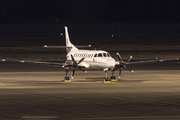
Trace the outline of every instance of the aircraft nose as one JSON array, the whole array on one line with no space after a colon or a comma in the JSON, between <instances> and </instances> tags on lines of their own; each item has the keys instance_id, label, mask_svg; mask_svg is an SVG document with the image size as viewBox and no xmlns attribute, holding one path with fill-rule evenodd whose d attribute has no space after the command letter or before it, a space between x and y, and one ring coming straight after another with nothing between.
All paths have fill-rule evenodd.
<instances>
[{"instance_id":1,"label":"aircraft nose","mask_svg":"<svg viewBox=\"0 0 180 120\"><path fill-rule=\"evenodd\" d=\"M112 67L116 66L115 65L115 61L116 60L112 59Z\"/></svg>"},{"instance_id":2,"label":"aircraft nose","mask_svg":"<svg viewBox=\"0 0 180 120\"><path fill-rule=\"evenodd\" d=\"M112 57L112 59L108 61L108 68L113 68L115 65L115 61Z\"/></svg>"}]
</instances>

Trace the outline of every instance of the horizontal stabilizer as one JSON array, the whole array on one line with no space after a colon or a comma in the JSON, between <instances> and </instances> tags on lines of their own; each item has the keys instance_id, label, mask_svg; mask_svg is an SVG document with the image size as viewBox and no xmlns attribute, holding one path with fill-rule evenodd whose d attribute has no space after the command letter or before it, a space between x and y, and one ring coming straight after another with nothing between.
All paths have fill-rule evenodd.
<instances>
[{"instance_id":1,"label":"horizontal stabilizer","mask_svg":"<svg viewBox=\"0 0 180 120\"><path fill-rule=\"evenodd\" d=\"M49 46L45 45L42 47L47 48L70 48L72 47L62 46Z\"/></svg>"},{"instance_id":2,"label":"horizontal stabilizer","mask_svg":"<svg viewBox=\"0 0 180 120\"><path fill-rule=\"evenodd\" d=\"M47 48L71 48L73 47L63 46L49 46L45 45L42 47ZM91 45L81 45L79 46L75 46L79 48L87 47L91 47Z\"/></svg>"},{"instance_id":3,"label":"horizontal stabilizer","mask_svg":"<svg viewBox=\"0 0 180 120\"><path fill-rule=\"evenodd\" d=\"M91 47L91 45L78 45L80 46L75 46L79 48L87 47Z\"/></svg>"}]
</instances>

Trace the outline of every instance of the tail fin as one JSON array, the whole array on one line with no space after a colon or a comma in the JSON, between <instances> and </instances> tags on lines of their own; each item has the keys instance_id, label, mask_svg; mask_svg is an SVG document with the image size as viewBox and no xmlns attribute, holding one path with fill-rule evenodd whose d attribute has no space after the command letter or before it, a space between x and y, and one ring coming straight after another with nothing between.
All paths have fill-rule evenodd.
<instances>
[{"instance_id":1,"label":"tail fin","mask_svg":"<svg viewBox=\"0 0 180 120\"><path fill-rule=\"evenodd\" d=\"M70 41L68 31L68 29L65 25L65 34L66 46L52 46L44 45L45 48L66 48L67 54L71 51L77 50L79 49L75 47ZM86 46L88 45L84 46L86 45L81 45L76 47L82 47L80 48L85 47L91 47L91 45Z\"/></svg>"},{"instance_id":2,"label":"tail fin","mask_svg":"<svg viewBox=\"0 0 180 120\"><path fill-rule=\"evenodd\" d=\"M66 46L66 50L68 54L71 50L77 50L79 49L75 47L70 41L68 31L68 29L65 25L65 32Z\"/></svg>"}]
</instances>

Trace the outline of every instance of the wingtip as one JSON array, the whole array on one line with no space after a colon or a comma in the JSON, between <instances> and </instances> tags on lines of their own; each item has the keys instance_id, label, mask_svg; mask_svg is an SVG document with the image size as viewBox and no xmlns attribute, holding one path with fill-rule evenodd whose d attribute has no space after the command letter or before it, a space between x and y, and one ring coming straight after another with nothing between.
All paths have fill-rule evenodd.
<instances>
[{"instance_id":1,"label":"wingtip","mask_svg":"<svg viewBox=\"0 0 180 120\"><path fill-rule=\"evenodd\" d=\"M21 63L25 63L25 61L23 60L21 61L19 62Z\"/></svg>"},{"instance_id":2,"label":"wingtip","mask_svg":"<svg viewBox=\"0 0 180 120\"><path fill-rule=\"evenodd\" d=\"M49 46L45 45L42 47L46 48Z\"/></svg>"}]
</instances>

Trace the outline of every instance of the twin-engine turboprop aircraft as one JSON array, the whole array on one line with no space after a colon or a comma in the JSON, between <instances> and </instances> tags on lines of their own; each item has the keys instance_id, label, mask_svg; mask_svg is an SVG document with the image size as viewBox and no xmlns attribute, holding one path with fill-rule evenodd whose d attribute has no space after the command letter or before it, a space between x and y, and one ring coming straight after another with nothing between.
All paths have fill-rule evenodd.
<instances>
[{"instance_id":1,"label":"twin-engine turboprop aircraft","mask_svg":"<svg viewBox=\"0 0 180 120\"><path fill-rule=\"evenodd\" d=\"M30 63L48 64L55 65L61 65L66 71L66 76L64 77L64 81L68 81L69 82L71 81L68 75L69 71L72 71L71 77L74 78L75 70L78 69L84 72L86 72L85 69L100 69L104 70L105 74L104 82L105 82L109 81L107 75L107 71L112 71L111 81L116 81L116 77L114 75L115 70L118 70L119 72L119 79L121 76L121 72L123 68L124 68L130 71L131 72L133 72L133 70L131 70L125 65L130 64L146 63L151 62L159 62L175 60L179 60L178 58L158 60L141 61L131 62L130 61L132 58L132 56L128 57L130 58L124 62L121 58L120 54L118 53L116 53L118 57L118 61L115 61L108 52L100 50L80 50L76 47L91 47L91 45L85 46L77 46L75 47L70 41L68 31L68 29L65 25L65 32L66 46L50 46L44 45L45 48L66 48L67 53L66 57L67 59L65 63L61 63L45 62L32 61L16 60L8 60L4 59L1 61L15 61L25 63L25 62Z\"/></svg>"}]
</instances>

